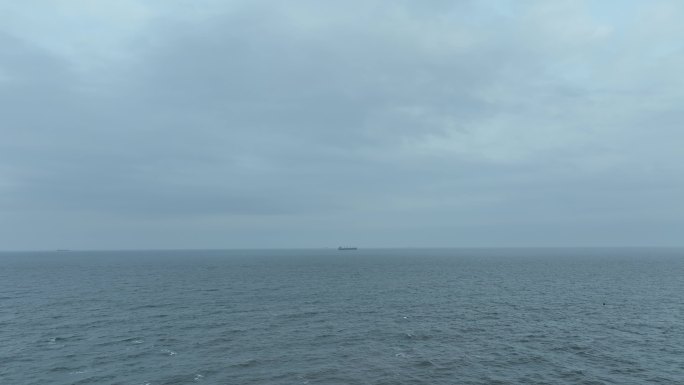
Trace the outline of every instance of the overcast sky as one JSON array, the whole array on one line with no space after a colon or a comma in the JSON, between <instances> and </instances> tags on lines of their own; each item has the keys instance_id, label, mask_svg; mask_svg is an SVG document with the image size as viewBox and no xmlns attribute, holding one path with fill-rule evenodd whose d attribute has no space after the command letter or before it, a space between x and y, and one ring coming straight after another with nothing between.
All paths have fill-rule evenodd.
<instances>
[{"instance_id":1,"label":"overcast sky","mask_svg":"<svg viewBox=\"0 0 684 385\"><path fill-rule=\"evenodd\" d=\"M0 2L0 249L80 249L389 246L683 246L684 238L684 1L479 0L445 1L364 0L328 1L111 0L6 0Z\"/></svg>"}]
</instances>

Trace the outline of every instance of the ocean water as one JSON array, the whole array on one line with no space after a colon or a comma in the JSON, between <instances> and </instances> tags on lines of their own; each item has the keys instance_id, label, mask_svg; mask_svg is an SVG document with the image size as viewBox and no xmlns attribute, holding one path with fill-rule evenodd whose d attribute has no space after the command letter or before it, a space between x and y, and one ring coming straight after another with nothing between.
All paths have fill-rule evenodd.
<instances>
[{"instance_id":1,"label":"ocean water","mask_svg":"<svg viewBox=\"0 0 684 385\"><path fill-rule=\"evenodd\" d=\"M19 385L42 384L449 384L684 384L684 249L424 249L339 251L322 250L56 252L34 253L0 253L0 384Z\"/></svg>"}]
</instances>

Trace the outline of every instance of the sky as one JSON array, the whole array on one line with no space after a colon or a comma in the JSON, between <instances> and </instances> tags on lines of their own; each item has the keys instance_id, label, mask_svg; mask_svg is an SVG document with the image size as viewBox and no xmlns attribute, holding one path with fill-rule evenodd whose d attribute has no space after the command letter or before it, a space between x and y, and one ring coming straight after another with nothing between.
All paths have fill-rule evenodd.
<instances>
[{"instance_id":1,"label":"sky","mask_svg":"<svg viewBox=\"0 0 684 385\"><path fill-rule=\"evenodd\" d=\"M0 0L0 250L196 248L369 247L684 246L684 1L483 0L444 1L352 0L342 2L253 0Z\"/></svg>"}]
</instances>

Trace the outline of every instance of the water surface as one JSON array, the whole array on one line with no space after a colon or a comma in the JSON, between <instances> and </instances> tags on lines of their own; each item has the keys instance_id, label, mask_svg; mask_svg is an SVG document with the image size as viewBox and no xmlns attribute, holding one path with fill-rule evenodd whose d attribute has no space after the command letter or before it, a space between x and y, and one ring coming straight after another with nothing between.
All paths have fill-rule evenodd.
<instances>
[{"instance_id":1,"label":"water surface","mask_svg":"<svg viewBox=\"0 0 684 385\"><path fill-rule=\"evenodd\" d=\"M675 249L424 249L336 251L334 250L43 252L0 254L0 384L480 384L505 383L608 384L679 383L684 382L684 251Z\"/></svg>"}]
</instances>

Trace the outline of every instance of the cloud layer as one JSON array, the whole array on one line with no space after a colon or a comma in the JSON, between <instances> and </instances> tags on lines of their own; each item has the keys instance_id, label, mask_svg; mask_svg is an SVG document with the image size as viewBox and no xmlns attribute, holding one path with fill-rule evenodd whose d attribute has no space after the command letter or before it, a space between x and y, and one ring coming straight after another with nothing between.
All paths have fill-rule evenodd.
<instances>
[{"instance_id":1,"label":"cloud layer","mask_svg":"<svg viewBox=\"0 0 684 385\"><path fill-rule=\"evenodd\" d=\"M684 216L683 108L684 94L683 6L674 1L632 2L532 1L466 1L454 2L352 1L337 5L318 2L219 1L125 2L81 2L4 5L0 34L0 241L3 249L185 247L311 247L356 244L364 246L681 245Z\"/></svg>"}]
</instances>

